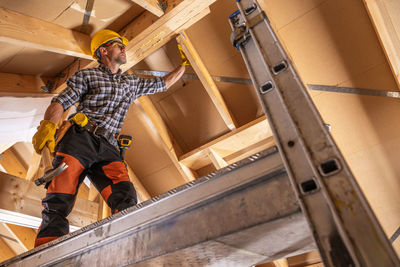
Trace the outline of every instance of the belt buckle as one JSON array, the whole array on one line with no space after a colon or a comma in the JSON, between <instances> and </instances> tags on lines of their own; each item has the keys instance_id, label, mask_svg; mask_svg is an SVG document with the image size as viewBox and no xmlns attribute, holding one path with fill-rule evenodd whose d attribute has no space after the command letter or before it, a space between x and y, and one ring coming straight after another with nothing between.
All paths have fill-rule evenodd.
<instances>
[{"instance_id":1,"label":"belt buckle","mask_svg":"<svg viewBox=\"0 0 400 267\"><path fill-rule=\"evenodd\" d=\"M99 128L97 124L96 125L96 126L92 133L95 134L96 134L96 132L98 129Z\"/></svg>"}]
</instances>

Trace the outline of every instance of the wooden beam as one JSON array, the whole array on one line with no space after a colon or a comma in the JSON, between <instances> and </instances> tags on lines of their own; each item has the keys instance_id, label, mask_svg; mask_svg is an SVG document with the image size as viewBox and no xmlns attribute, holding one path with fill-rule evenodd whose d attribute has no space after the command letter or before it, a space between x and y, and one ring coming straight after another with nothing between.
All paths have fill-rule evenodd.
<instances>
[{"instance_id":1,"label":"wooden beam","mask_svg":"<svg viewBox=\"0 0 400 267\"><path fill-rule=\"evenodd\" d=\"M37 175L40 167L41 157L42 156L34 151L33 151L29 165L26 176L26 178L28 181L32 181L38 177Z\"/></svg>"},{"instance_id":2,"label":"wooden beam","mask_svg":"<svg viewBox=\"0 0 400 267\"><path fill-rule=\"evenodd\" d=\"M309 266L313 266L314 264L318 264L322 261L318 251L319 250L315 250L313 251L301 254L287 258L289 266L305 266L303 267Z\"/></svg>"},{"instance_id":3,"label":"wooden beam","mask_svg":"<svg viewBox=\"0 0 400 267\"><path fill-rule=\"evenodd\" d=\"M374 26L388 61L396 80L398 86L400 89L400 20L399 16L400 10L400 1L380 0L363 0L365 6L368 12L372 22Z\"/></svg>"},{"instance_id":4,"label":"wooden beam","mask_svg":"<svg viewBox=\"0 0 400 267\"><path fill-rule=\"evenodd\" d=\"M15 150L12 147L2 153L2 160L0 160L0 165L4 168L6 172L10 174L18 177L25 178L27 174L27 167L22 164L22 162Z\"/></svg>"},{"instance_id":5,"label":"wooden beam","mask_svg":"<svg viewBox=\"0 0 400 267\"><path fill-rule=\"evenodd\" d=\"M8 224L4 224L5 227L16 240L17 240L21 247L23 247L25 251L27 251L34 248L34 243L36 236L36 232L31 228L29 228L17 225L12 224Z\"/></svg>"},{"instance_id":6,"label":"wooden beam","mask_svg":"<svg viewBox=\"0 0 400 267\"><path fill-rule=\"evenodd\" d=\"M163 16L159 18L147 11L143 12L139 17L125 27L119 34L127 38L130 42L126 48L127 60L127 64L123 65L121 69L125 71L129 69L171 40L177 33L189 27L209 13L208 7L217 0L205 0L201 1L189 0L170 0ZM58 79L55 83L55 88L53 92L58 93L66 87L65 81L69 78L79 69L97 67L97 62L93 61L88 63L81 60L77 60L62 72L63 77Z\"/></svg>"},{"instance_id":7,"label":"wooden beam","mask_svg":"<svg viewBox=\"0 0 400 267\"><path fill-rule=\"evenodd\" d=\"M38 187L31 182L24 179L1 172L0 173L0 210L5 210L13 213L20 213L22 218L24 215L36 218L40 221L42 208L41 204L41 200L45 195L45 189L42 187ZM82 227L94 222L97 221L97 217L98 203L93 202L79 198L77 198L74 208L70 215L68 217L71 225ZM14 222L14 224L18 224L18 222ZM6 222L10 223L12 222L8 221Z\"/></svg>"},{"instance_id":8,"label":"wooden beam","mask_svg":"<svg viewBox=\"0 0 400 267\"><path fill-rule=\"evenodd\" d=\"M289 267L289 265L287 259L278 259L280 260L276 260L272 262L274 263L276 267Z\"/></svg>"},{"instance_id":9,"label":"wooden beam","mask_svg":"<svg viewBox=\"0 0 400 267\"><path fill-rule=\"evenodd\" d=\"M1 83L0 92L0 96L27 97L29 96L34 97L49 96L53 95L44 91L41 87L46 85L47 81L53 80L49 78L40 77L29 75L24 75L4 73L0 73L0 85Z\"/></svg>"},{"instance_id":10,"label":"wooden beam","mask_svg":"<svg viewBox=\"0 0 400 267\"><path fill-rule=\"evenodd\" d=\"M178 143L174 139L168 128L149 97L145 96L138 99L142 116L146 116L150 118L150 120L156 129L162 140L161 144L169 157L186 182L192 181L198 177L197 173L189 168L183 163L180 163L178 159L182 152L182 151Z\"/></svg>"},{"instance_id":11,"label":"wooden beam","mask_svg":"<svg viewBox=\"0 0 400 267\"><path fill-rule=\"evenodd\" d=\"M4 238L0 238L0 262L4 261L17 255L16 254L13 250L12 252L11 248L5 243Z\"/></svg>"},{"instance_id":12,"label":"wooden beam","mask_svg":"<svg viewBox=\"0 0 400 267\"><path fill-rule=\"evenodd\" d=\"M92 182L90 185L88 199L90 201L98 201L98 197L99 197L101 198L100 194Z\"/></svg>"},{"instance_id":13,"label":"wooden beam","mask_svg":"<svg viewBox=\"0 0 400 267\"><path fill-rule=\"evenodd\" d=\"M208 156L210 159L212 163L217 170L223 168L227 166L228 164L214 149L210 148L209 148L207 149L206 149Z\"/></svg>"},{"instance_id":14,"label":"wooden beam","mask_svg":"<svg viewBox=\"0 0 400 267\"><path fill-rule=\"evenodd\" d=\"M237 128L237 124L233 116L229 110L224 100L213 79L200 57L200 56L195 49L186 32L182 31L177 38L177 42L181 45L184 52L208 94L223 120L228 128L232 130Z\"/></svg>"},{"instance_id":15,"label":"wooden beam","mask_svg":"<svg viewBox=\"0 0 400 267\"><path fill-rule=\"evenodd\" d=\"M6 228L6 224L4 223L0 223L0 236L2 236L3 237L5 242L12 251L17 255L23 253L27 251L19 242L17 238Z\"/></svg>"},{"instance_id":16,"label":"wooden beam","mask_svg":"<svg viewBox=\"0 0 400 267\"><path fill-rule=\"evenodd\" d=\"M82 33L65 28L55 24L17 13L13 11L2 8L0 8L0 41L16 45L32 48L83 58L91 59L90 52L90 36Z\"/></svg>"},{"instance_id":17,"label":"wooden beam","mask_svg":"<svg viewBox=\"0 0 400 267\"><path fill-rule=\"evenodd\" d=\"M16 143L8 143L6 144L1 144L0 147L0 154L7 150L15 144ZM0 160L0 164L1 166L1 162Z\"/></svg>"},{"instance_id":18,"label":"wooden beam","mask_svg":"<svg viewBox=\"0 0 400 267\"><path fill-rule=\"evenodd\" d=\"M222 136L180 157L178 162L182 163L192 169L197 170L208 165L213 163L210 157L209 151L211 149L218 154L218 157L223 158L229 165L234 160L238 160L246 156L250 153L255 153L273 145L272 133L268 123L266 120L265 116L263 116L245 125ZM214 163L218 165L219 163Z\"/></svg>"},{"instance_id":19,"label":"wooden beam","mask_svg":"<svg viewBox=\"0 0 400 267\"><path fill-rule=\"evenodd\" d=\"M134 187L141 202L147 201L147 200L151 198L151 196L141 182L137 177L133 171L127 163L127 168L129 177L134 186Z\"/></svg>"},{"instance_id":20,"label":"wooden beam","mask_svg":"<svg viewBox=\"0 0 400 267\"><path fill-rule=\"evenodd\" d=\"M155 15L159 17L161 17L164 13L164 12L160 6L159 1L157 0L131 0L134 2Z\"/></svg>"}]
</instances>

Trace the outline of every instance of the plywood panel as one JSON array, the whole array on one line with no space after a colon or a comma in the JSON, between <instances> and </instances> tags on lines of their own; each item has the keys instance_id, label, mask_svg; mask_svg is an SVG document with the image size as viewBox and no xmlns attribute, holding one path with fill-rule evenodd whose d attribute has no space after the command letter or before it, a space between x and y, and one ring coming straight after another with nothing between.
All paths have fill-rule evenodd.
<instances>
[{"instance_id":1,"label":"plywood panel","mask_svg":"<svg viewBox=\"0 0 400 267\"><path fill-rule=\"evenodd\" d=\"M105 0L94 0L94 5L89 22L90 27L89 28L88 34L93 34L97 31L103 28L107 25L111 23L127 10L134 4L130 1L118 0L109 1ZM87 0L79 0L77 1L73 1L69 7L53 21L53 23L65 26L63 27L79 30L83 20L86 4ZM138 9L142 10L139 6Z\"/></svg>"},{"instance_id":2,"label":"plywood panel","mask_svg":"<svg viewBox=\"0 0 400 267\"><path fill-rule=\"evenodd\" d=\"M180 174L173 164L171 163L164 168L153 173L147 176L142 177L142 182L152 197L163 193L181 185L185 183Z\"/></svg>"},{"instance_id":3,"label":"plywood panel","mask_svg":"<svg viewBox=\"0 0 400 267\"><path fill-rule=\"evenodd\" d=\"M39 19L51 22L71 4L71 0L56 0L58 1L50 0L32 0L28 1L24 0L0 0L0 6L13 11L26 15L38 18Z\"/></svg>"},{"instance_id":4,"label":"plywood panel","mask_svg":"<svg viewBox=\"0 0 400 267\"><path fill-rule=\"evenodd\" d=\"M383 53L363 5L361 1L329 0L324 2L306 12L309 1L296 2L300 5L304 4L304 14L298 14L297 18L279 29L279 33L303 79L307 83L324 84L386 90L395 90L396 85ZM332 134L354 173L357 180L360 185L387 234L391 234L400 224L399 220L400 216L398 197L400 186L398 164L398 157L400 134L399 109L398 100L386 98L339 94L335 93L319 93L312 96L324 120L332 126ZM285 9L280 9L269 15L273 19L284 15Z\"/></svg>"},{"instance_id":5,"label":"plywood panel","mask_svg":"<svg viewBox=\"0 0 400 267\"><path fill-rule=\"evenodd\" d=\"M227 61L239 53L232 45L229 37L232 31L228 21L228 16L238 9L235 1L218 1L211 6L211 14L207 16L207 19L202 20L191 27L187 32L201 57L209 72L213 75L226 75L236 71L237 74L242 74L242 77L247 77L247 72L243 66L242 60L238 57L236 57L238 64L227 64Z\"/></svg>"},{"instance_id":6,"label":"plywood panel","mask_svg":"<svg viewBox=\"0 0 400 267\"><path fill-rule=\"evenodd\" d=\"M34 49L27 48L23 48L15 52L13 56L4 58L0 68L0 72L19 74L23 74L45 76L54 76L62 70L68 65L73 62L73 57L63 55ZM1 54L0 57L1 60Z\"/></svg>"},{"instance_id":7,"label":"plywood panel","mask_svg":"<svg viewBox=\"0 0 400 267\"><path fill-rule=\"evenodd\" d=\"M158 103L159 105L158 109L166 122L169 125L173 135L181 146L183 152L187 152L207 142L215 137L223 134L228 131L228 129L209 98L209 97L199 81L192 80L194 81L187 82L186 86L179 89L174 94L167 97Z\"/></svg>"},{"instance_id":8,"label":"plywood panel","mask_svg":"<svg viewBox=\"0 0 400 267\"><path fill-rule=\"evenodd\" d=\"M136 104L132 104L124 123L123 128L121 133L131 135L133 138L132 146L126 153L127 160L130 166L140 180L144 177L152 173L156 172L170 164L171 162L168 156L163 149L161 145L162 141L155 128L151 128L151 121L147 119L140 114L139 108Z\"/></svg>"},{"instance_id":9,"label":"plywood panel","mask_svg":"<svg viewBox=\"0 0 400 267\"><path fill-rule=\"evenodd\" d=\"M229 37L232 31L226 18L238 8L234 1L218 1L211 6L211 14L190 28L187 33L209 72L213 75L225 76L243 78L249 78L249 75L239 51L232 46ZM240 126L245 124L253 120L262 113L257 97L251 86L223 83L217 83L219 89L229 109L232 113Z\"/></svg>"},{"instance_id":10,"label":"plywood panel","mask_svg":"<svg viewBox=\"0 0 400 267\"><path fill-rule=\"evenodd\" d=\"M302 77L307 83L324 84L334 85L341 82L352 79L352 77L386 61L383 53L370 22L367 14L361 1L330 0L323 3L316 8L305 14L296 20L279 30L279 34L289 51ZM276 14L271 16L273 17L281 14Z\"/></svg>"},{"instance_id":11,"label":"plywood panel","mask_svg":"<svg viewBox=\"0 0 400 267\"><path fill-rule=\"evenodd\" d=\"M398 151L400 151L400 137L365 149L346 157L356 177L370 204L389 239L400 226L400 203L398 200L398 193L400 189L400 180L398 176L400 169L398 162ZM400 254L400 243L396 242L394 246L399 256Z\"/></svg>"},{"instance_id":12,"label":"plywood panel","mask_svg":"<svg viewBox=\"0 0 400 267\"><path fill-rule=\"evenodd\" d=\"M307 0L297 1L293 0L289 2L285 1L277 0L261 0L258 1L260 5L263 9L268 11L269 17L276 30L277 29L280 29L290 23L300 18L309 12L313 9L316 8L324 2L329 0Z\"/></svg>"}]
</instances>

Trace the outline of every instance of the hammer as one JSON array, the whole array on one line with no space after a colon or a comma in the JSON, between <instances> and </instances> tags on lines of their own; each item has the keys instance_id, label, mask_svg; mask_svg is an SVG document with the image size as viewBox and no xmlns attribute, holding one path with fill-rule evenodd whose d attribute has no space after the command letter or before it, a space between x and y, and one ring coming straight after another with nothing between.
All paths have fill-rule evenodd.
<instances>
[{"instance_id":1,"label":"hammer","mask_svg":"<svg viewBox=\"0 0 400 267\"><path fill-rule=\"evenodd\" d=\"M66 169L68 168L68 165L64 162L57 167L58 168L54 168L52 167L51 156L50 158L51 153L48 147L44 146L41 153L42 157L42 161L44 165L44 170L45 174L41 177L35 180L34 183L38 186L51 181L54 178Z\"/></svg>"}]
</instances>

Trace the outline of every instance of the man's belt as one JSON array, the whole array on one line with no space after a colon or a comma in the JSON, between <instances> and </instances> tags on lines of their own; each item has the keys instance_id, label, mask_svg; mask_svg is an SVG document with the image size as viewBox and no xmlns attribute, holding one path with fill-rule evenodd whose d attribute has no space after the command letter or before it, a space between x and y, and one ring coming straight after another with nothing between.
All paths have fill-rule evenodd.
<instances>
[{"instance_id":1,"label":"man's belt","mask_svg":"<svg viewBox=\"0 0 400 267\"><path fill-rule=\"evenodd\" d=\"M96 124L93 122L92 122L89 120L87 124L84 126L82 128L96 135L100 135L106 137L108 137L107 134L109 132L106 128L100 127Z\"/></svg>"},{"instance_id":2,"label":"man's belt","mask_svg":"<svg viewBox=\"0 0 400 267\"><path fill-rule=\"evenodd\" d=\"M101 127L100 127L95 123L89 120L87 116L85 114L81 113L76 113L71 119L71 121L80 126L84 129L96 135L100 135L107 138L111 136L113 135L105 128Z\"/></svg>"}]
</instances>

